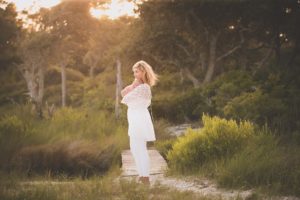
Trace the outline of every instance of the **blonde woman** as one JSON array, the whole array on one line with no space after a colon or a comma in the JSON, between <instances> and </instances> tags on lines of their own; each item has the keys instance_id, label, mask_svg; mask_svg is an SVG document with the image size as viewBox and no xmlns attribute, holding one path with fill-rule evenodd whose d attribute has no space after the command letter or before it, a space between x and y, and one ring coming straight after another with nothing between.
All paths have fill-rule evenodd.
<instances>
[{"instance_id":1,"label":"blonde woman","mask_svg":"<svg viewBox=\"0 0 300 200\"><path fill-rule=\"evenodd\" d=\"M139 176L139 181L146 184L150 184L149 175L150 177L150 161L147 149L147 141L155 141L156 139L153 125L150 114L147 108L150 106L152 96L151 87L157 84L158 79L158 75L154 72L152 68L149 64L142 60L134 64L132 68L135 78L133 82L122 90L121 93L122 98L121 103L127 105L128 132L130 143L130 150L134 158L137 169Z\"/></svg>"}]
</instances>

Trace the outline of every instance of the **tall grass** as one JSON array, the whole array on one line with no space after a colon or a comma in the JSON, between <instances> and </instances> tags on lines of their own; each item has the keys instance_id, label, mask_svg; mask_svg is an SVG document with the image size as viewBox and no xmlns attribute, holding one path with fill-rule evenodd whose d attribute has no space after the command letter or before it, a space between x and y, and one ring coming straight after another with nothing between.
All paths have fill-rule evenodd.
<instances>
[{"instance_id":1,"label":"tall grass","mask_svg":"<svg viewBox=\"0 0 300 200\"><path fill-rule=\"evenodd\" d=\"M40 173L47 173L56 174L65 173L68 175L82 175L86 176L95 173L104 173L114 164L120 165L120 151L128 146L127 129L124 118L116 120L112 114L104 110L93 111L86 109L76 108L64 108L57 110L52 118L48 119L38 119L31 115L31 111L29 106L16 106L15 108L0 117L0 165L1 169L6 171L13 170L19 170L23 171L27 174Z\"/></svg>"},{"instance_id":2,"label":"tall grass","mask_svg":"<svg viewBox=\"0 0 300 200\"><path fill-rule=\"evenodd\" d=\"M278 194L284 194L300 196L300 146L295 143L288 143L284 142L266 126L259 128L248 122L237 123L236 121L223 119L216 117L209 117L204 115L202 119L204 123L204 127L199 130L187 129L186 134L174 141L166 140L158 145L163 153L166 154L170 169L169 173L178 174L191 174L209 177L216 179L221 186L232 188L253 187L260 188L268 192Z\"/></svg>"},{"instance_id":3,"label":"tall grass","mask_svg":"<svg viewBox=\"0 0 300 200\"><path fill-rule=\"evenodd\" d=\"M151 199L160 200L180 200L184 199L203 200L208 200L212 198L198 196L192 192L182 192L165 187L159 184L156 184L152 187L148 187L129 180L116 178L117 175L113 169L112 172L103 177L93 176L87 180L75 179L71 181L51 182L47 181L35 182L22 182L17 179L11 178L4 181L0 181L0 199L11 200L23 199L38 200L42 199L45 200L54 200L58 199L71 200L100 200L107 199L142 200L147 200Z\"/></svg>"},{"instance_id":4,"label":"tall grass","mask_svg":"<svg viewBox=\"0 0 300 200\"><path fill-rule=\"evenodd\" d=\"M289 146L280 146L279 140L273 134L262 132L250 139L248 145L243 150L232 157L220 166L219 167L216 176L220 185L227 187L240 187L242 186L251 187L255 186L270 190L276 193L289 194L300 196L300 147L295 145Z\"/></svg>"}]
</instances>

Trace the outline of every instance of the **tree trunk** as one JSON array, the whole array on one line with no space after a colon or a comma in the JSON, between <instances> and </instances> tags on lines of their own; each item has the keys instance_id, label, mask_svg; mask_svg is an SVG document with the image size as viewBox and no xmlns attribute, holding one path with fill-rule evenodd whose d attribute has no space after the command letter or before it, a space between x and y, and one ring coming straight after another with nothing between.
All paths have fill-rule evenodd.
<instances>
[{"instance_id":1,"label":"tree trunk","mask_svg":"<svg viewBox=\"0 0 300 200\"><path fill-rule=\"evenodd\" d=\"M116 119L118 119L120 115L121 112L120 107L119 100L120 102L120 94L122 87L121 69L121 63L119 59L119 57L116 61L116 66L117 70L116 77L117 82L116 83L116 93L115 110L115 115Z\"/></svg>"},{"instance_id":2,"label":"tree trunk","mask_svg":"<svg viewBox=\"0 0 300 200\"><path fill-rule=\"evenodd\" d=\"M95 65L94 67L93 64L90 68L89 73L90 78L94 78Z\"/></svg>"},{"instance_id":3,"label":"tree trunk","mask_svg":"<svg viewBox=\"0 0 300 200\"><path fill-rule=\"evenodd\" d=\"M67 65L63 64L61 66L61 79L62 83L61 81L62 97L62 107L65 107L66 105L66 91L67 93L66 88L67 90L66 85L66 66Z\"/></svg>"},{"instance_id":4,"label":"tree trunk","mask_svg":"<svg viewBox=\"0 0 300 200\"><path fill-rule=\"evenodd\" d=\"M43 118L43 112L42 107L43 103L44 87L44 69L45 68L41 67L38 72L38 90L37 94L38 94L36 101L36 109L39 117L42 118Z\"/></svg>"},{"instance_id":5,"label":"tree trunk","mask_svg":"<svg viewBox=\"0 0 300 200\"><path fill-rule=\"evenodd\" d=\"M188 68L184 68L185 73L188 79L191 80L194 86L194 88L199 88L200 84L199 80L198 80Z\"/></svg>"},{"instance_id":6,"label":"tree trunk","mask_svg":"<svg viewBox=\"0 0 300 200\"><path fill-rule=\"evenodd\" d=\"M209 60L208 67L203 83L207 83L211 82L212 79L214 74L216 62L216 46L218 37L216 36L212 36L209 42Z\"/></svg>"},{"instance_id":7,"label":"tree trunk","mask_svg":"<svg viewBox=\"0 0 300 200\"><path fill-rule=\"evenodd\" d=\"M183 84L184 78L183 74L183 70L184 69L180 68L180 83Z\"/></svg>"},{"instance_id":8,"label":"tree trunk","mask_svg":"<svg viewBox=\"0 0 300 200\"><path fill-rule=\"evenodd\" d=\"M35 80L34 82L35 77L33 73L34 72L29 72L29 70L25 70L24 74L23 75L26 81L28 90L28 94L30 97L30 99L33 99L36 95L36 88L37 86Z\"/></svg>"},{"instance_id":9,"label":"tree trunk","mask_svg":"<svg viewBox=\"0 0 300 200\"><path fill-rule=\"evenodd\" d=\"M33 103L34 109L38 117L42 118L43 116L42 108L42 104L44 92L44 70L43 68L39 68L37 73L34 72L34 70L25 70L23 74L22 74L26 81L28 90L28 93L30 97L31 102Z\"/></svg>"},{"instance_id":10,"label":"tree trunk","mask_svg":"<svg viewBox=\"0 0 300 200\"><path fill-rule=\"evenodd\" d=\"M205 54L203 53L201 53L199 57L200 57L201 65L201 70L204 71L205 71L206 67L206 63L205 65L206 61L205 62L206 58L205 60Z\"/></svg>"}]
</instances>

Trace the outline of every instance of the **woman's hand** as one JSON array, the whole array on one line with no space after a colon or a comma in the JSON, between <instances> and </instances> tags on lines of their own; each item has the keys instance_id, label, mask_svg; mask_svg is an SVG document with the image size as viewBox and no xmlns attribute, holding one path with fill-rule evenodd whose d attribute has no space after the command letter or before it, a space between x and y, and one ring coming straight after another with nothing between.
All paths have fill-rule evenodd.
<instances>
[{"instance_id":1,"label":"woman's hand","mask_svg":"<svg viewBox=\"0 0 300 200\"><path fill-rule=\"evenodd\" d=\"M139 79L134 79L134 80L131 85L132 85L133 89L134 88L142 83Z\"/></svg>"},{"instance_id":2,"label":"woman's hand","mask_svg":"<svg viewBox=\"0 0 300 200\"><path fill-rule=\"evenodd\" d=\"M133 83L124 88L121 92L121 96L123 97L132 90L139 85L143 83L139 80L137 79L133 79L135 80L132 82Z\"/></svg>"}]
</instances>

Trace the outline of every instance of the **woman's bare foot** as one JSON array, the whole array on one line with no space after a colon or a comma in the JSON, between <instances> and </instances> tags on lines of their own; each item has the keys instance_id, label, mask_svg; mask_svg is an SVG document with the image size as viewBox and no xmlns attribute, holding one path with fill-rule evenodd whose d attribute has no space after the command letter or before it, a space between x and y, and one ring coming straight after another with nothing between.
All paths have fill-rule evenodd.
<instances>
[{"instance_id":1,"label":"woman's bare foot","mask_svg":"<svg viewBox=\"0 0 300 200\"><path fill-rule=\"evenodd\" d=\"M142 179L141 179L143 184L150 185L150 182L149 177L142 177Z\"/></svg>"},{"instance_id":2,"label":"woman's bare foot","mask_svg":"<svg viewBox=\"0 0 300 200\"><path fill-rule=\"evenodd\" d=\"M143 177L140 176L138 179L138 182L143 182Z\"/></svg>"}]
</instances>

